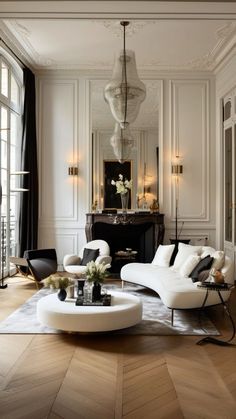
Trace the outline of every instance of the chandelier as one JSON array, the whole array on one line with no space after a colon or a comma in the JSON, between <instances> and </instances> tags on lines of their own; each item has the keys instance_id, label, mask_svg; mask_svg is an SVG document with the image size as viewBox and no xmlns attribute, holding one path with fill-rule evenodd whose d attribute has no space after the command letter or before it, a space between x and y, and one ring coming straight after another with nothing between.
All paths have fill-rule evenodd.
<instances>
[{"instance_id":1,"label":"chandelier","mask_svg":"<svg viewBox=\"0 0 236 419\"><path fill-rule=\"evenodd\" d=\"M136 119L142 102L145 98L146 94L146 89L144 83L139 79L136 67L135 55L133 51L126 50L126 41L125 37L126 33L126 28L129 24L128 20L119 22L123 28L123 49L117 54L113 70L112 78L105 87L104 92L105 101L109 104L113 117L120 125L121 129L126 129L128 125Z\"/></svg>"},{"instance_id":2,"label":"chandelier","mask_svg":"<svg viewBox=\"0 0 236 419\"><path fill-rule=\"evenodd\" d=\"M124 129L123 130L117 122L115 126L114 132L110 140L110 143L113 148L114 153L117 159L120 163L124 163L127 160L134 145L134 141L132 136L130 132L129 126L128 126Z\"/></svg>"}]
</instances>

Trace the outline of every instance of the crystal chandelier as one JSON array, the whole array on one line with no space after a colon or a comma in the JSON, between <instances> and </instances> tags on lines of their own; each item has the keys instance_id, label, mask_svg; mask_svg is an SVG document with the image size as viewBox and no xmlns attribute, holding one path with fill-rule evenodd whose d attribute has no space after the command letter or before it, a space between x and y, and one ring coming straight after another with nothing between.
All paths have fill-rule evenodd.
<instances>
[{"instance_id":1,"label":"crystal chandelier","mask_svg":"<svg viewBox=\"0 0 236 419\"><path fill-rule=\"evenodd\" d=\"M110 142L113 148L114 153L117 159L120 163L124 163L129 157L132 149L134 145L134 141L129 129L129 125L124 129L123 130L117 122L115 126L114 132L110 140Z\"/></svg>"},{"instance_id":2,"label":"crystal chandelier","mask_svg":"<svg viewBox=\"0 0 236 419\"><path fill-rule=\"evenodd\" d=\"M124 129L136 119L142 102L145 98L146 94L146 89L144 83L138 78L134 51L126 50L125 37L125 31L130 22L127 21L121 21L120 23L123 28L123 49L118 54L116 58L113 70L112 78L105 87L104 92L105 101L109 104L114 119L119 123L121 128Z\"/></svg>"}]
</instances>

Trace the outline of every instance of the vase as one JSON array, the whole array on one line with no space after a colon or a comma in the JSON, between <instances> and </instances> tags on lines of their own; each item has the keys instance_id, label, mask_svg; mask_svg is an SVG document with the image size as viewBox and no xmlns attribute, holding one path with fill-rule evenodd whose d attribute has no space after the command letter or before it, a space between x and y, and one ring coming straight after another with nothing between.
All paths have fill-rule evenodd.
<instances>
[{"instance_id":1,"label":"vase","mask_svg":"<svg viewBox=\"0 0 236 419\"><path fill-rule=\"evenodd\" d=\"M66 299L67 293L65 289L60 289L57 295L58 295L59 300L64 301Z\"/></svg>"},{"instance_id":2,"label":"vase","mask_svg":"<svg viewBox=\"0 0 236 419\"><path fill-rule=\"evenodd\" d=\"M100 301L101 299L101 286L99 282L95 281L93 285L92 297L92 301L94 302L96 301Z\"/></svg>"},{"instance_id":3,"label":"vase","mask_svg":"<svg viewBox=\"0 0 236 419\"><path fill-rule=\"evenodd\" d=\"M122 212L123 213L127 213L129 201L129 192L127 191L126 193L122 193L120 194L121 198Z\"/></svg>"}]
</instances>

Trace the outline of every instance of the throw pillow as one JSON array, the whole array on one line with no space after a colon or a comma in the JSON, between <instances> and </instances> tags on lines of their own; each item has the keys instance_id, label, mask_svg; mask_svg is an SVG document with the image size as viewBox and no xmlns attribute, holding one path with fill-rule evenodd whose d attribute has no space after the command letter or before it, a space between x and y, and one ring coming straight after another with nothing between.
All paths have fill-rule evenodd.
<instances>
[{"instance_id":1,"label":"throw pillow","mask_svg":"<svg viewBox=\"0 0 236 419\"><path fill-rule=\"evenodd\" d=\"M175 259L173 267L170 269L176 270L178 271L184 263L189 255L199 255L201 248L200 246L194 246L182 243L179 243L178 248L178 252Z\"/></svg>"},{"instance_id":2,"label":"throw pillow","mask_svg":"<svg viewBox=\"0 0 236 419\"><path fill-rule=\"evenodd\" d=\"M213 256L213 255L216 251L213 247L207 246L203 246L202 248L201 257L202 259L209 255L212 256Z\"/></svg>"},{"instance_id":3,"label":"throw pillow","mask_svg":"<svg viewBox=\"0 0 236 419\"><path fill-rule=\"evenodd\" d=\"M216 270L221 270L224 265L225 261L225 255L224 251L214 251L216 252L212 255L214 259L214 260L212 264L212 268L214 268Z\"/></svg>"},{"instance_id":4,"label":"throw pillow","mask_svg":"<svg viewBox=\"0 0 236 419\"><path fill-rule=\"evenodd\" d=\"M200 256L194 255L189 255L184 263L179 270L179 274L180 272L181 276L188 277L195 267L196 267L200 260L201 259Z\"/></svg>"},{"instance_id":5,"label":"throw pillow","mask_svg":"<svg viewBox=\"0 0 236 419\"><path fill-rule=\"evenodd\" d=\"M172 254L170 262L170 266L172 266L174 263L176 256L178 252L178 246L180 242L182 243L189 244L190 240L191 239L170 239L171 244L174 244L175 246L174 250Z\"/></svg>"},{"instance_id":6,"label":"throw pillow","mask_svg":"<svg viewBox=\"0 0 236 419\"><path fill-rule=\"evenodd\" d=\"M199 273L198 277L198 281L203 282L207 281L210 275L210 269L206 270L204 270Z\"/></svg>"},{"instance_id":7,"label":"throw pillow","mask_svg":"<svg viewBox=\"0 0 236 419\"><path fill-rule=\"evenodd\" d=\"M174 245L159 245L159 247L158 247L152 263L153 264L157 266L164 267L169 267L170 263L170 260L175 246Z\"/></svg>"},{"instance_id":8,"label":"throw pillow","mask_svg":"<svg viewBox=\"0 0 236 419\"><path fill-rule=\"evenodd\" d=\"M190 276L193 282L197 282L199 280L198 277L201 271L207 270L211 268L213 261L213 257L209 256L204 257L206 258L201 259L197 265L190 274L189 276Z\"/></svg>"},{"instance_id":9,"label":"throw pillow","mask_svg":"<svg viewBox=\"0 0 236 419\"><path fill-rule=\"evenodd\" d=\"M81 263L81 265L85 265L84 266L91 261L95 261L96 259L99 255L99 249L93 249L85 248L83 253L83 257Z\"/></svg>"}]
</instances>

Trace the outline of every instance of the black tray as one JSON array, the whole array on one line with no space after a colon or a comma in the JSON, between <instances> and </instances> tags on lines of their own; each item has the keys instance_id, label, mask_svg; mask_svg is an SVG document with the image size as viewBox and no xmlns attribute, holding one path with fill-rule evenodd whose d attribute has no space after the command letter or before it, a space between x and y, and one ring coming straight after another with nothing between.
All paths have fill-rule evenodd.
<instances>
[{"instance_id":1,"label":"black tray","mask_svg":"<svg viewBox=\"0 0 236 419\"><path fill-rule=\"evenodd\" d=\"M233 285L226 283L221 283L223 284L218 283L208 282L204 282L201 284L196 285L200 288L202 288L212 290L230 290L233 286Z\"/></svg>"},{"instance_id":2,"label":"black tray","mask_svg":"<svg viewBox=\"0 0 236 419\"><path fill-rule=\"evenodd\" d=\"M75 304L75 305L80 306L110 306L111 304L111 295L109 294L105 294L107 295L102 295L101 300L96 301L92 302L85 302L83 296L77 298Z\"/></svg>"}]
</instances>

